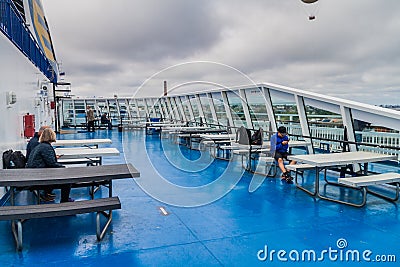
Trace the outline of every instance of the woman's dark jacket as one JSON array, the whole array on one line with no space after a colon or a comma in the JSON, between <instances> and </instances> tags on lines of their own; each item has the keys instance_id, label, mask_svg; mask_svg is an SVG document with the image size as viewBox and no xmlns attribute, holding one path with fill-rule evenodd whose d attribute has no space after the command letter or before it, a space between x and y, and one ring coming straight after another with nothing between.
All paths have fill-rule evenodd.
<instances>
[{"instance_id":1,"label":"woman's dark jacket","mask_svg":"<svg viewBox=\"0 0 400 267\"><path fill-rule=\"evenodd\" d=\"M57 160L54 148L52 147L50 143L44 142L36 146L32 151L28 159L28 161L26 167L29 168L60 168L65 167L57 162Z\"/></svg>"}]
</instances>

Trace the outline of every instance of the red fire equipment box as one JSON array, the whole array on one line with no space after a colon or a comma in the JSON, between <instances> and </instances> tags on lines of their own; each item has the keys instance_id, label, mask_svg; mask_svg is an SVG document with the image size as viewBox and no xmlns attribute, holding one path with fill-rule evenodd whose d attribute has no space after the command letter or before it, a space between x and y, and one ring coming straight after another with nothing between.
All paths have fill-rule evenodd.
<instances>
[{"instance_id":1,"label":"red fire equipment box","mask_svg":"<svg viewBox=\"0 0 400 267\"><path fill-rule=\"evenodd\" d=\"M24 115L23 118L24 136L28 138L33 137L35 132L35 116L28 113L29 114Z\"/></svg>"}]
</instances>

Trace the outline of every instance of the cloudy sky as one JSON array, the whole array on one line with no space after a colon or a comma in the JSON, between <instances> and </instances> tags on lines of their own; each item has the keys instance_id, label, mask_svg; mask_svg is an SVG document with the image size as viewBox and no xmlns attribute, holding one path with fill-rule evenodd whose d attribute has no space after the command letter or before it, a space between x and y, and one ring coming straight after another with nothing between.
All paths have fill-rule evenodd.
<instances>
[{"instance_id":1,"label":"cloudy sky","mask_svg":"<svg viewBox=\"0 0 400 267\"><path fill-rule=\"evenodd\" d=\"M400 0L319 0L317 4L307 5L298 0L134 0L42 0L50 27L58 61L62 63L62 70L66 72L66 81L72 82L73 94L83 96L101 96L110 97L116 94L120 96L146 95L159 96L162 91L162 80L168 80L169 87L194 82L197 90L208 89L213 83L227 86L265 82L274 83L372 104L400 104ZM316 15L316 20L309 21L308 15ZM179 90L190 90L183 85Z\"/></svg>"}]
</instances>

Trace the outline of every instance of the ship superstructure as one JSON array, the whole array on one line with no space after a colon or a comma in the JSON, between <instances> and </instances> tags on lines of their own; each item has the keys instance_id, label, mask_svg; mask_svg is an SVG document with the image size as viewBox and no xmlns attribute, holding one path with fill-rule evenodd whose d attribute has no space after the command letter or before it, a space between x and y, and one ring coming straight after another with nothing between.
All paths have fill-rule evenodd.
<instances>
[{"instance_id":1,"label":"ship superstructure","mask_svg":"<svg viewBox=\"0 0 400 267\"><path fill-rule=\"evenodd\" d=\"M54 88L57 83L58 73L55 55L44 11L40 0L0 0L0 74L0 113L2 114L0 122L0 134L1 138L0 147L1 151L8 149L20 149L26 146L26 138L30 137L31 133L27 134L27 126L36 130L42 125L54 125L54 106L51 102ZM34 115L34 124L27 125L26 115Z\"/></svg>"}]
</instances>

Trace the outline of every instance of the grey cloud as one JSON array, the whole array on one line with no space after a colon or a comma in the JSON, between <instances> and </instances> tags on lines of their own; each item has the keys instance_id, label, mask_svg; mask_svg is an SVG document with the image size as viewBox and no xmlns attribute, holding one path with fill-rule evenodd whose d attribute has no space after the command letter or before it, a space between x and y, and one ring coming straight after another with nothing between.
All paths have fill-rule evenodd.
<instances>
[{"instance_id":1,"label":"grey cloud","mask_svg":"<svg viewBox=\"0 0 400 267\"><path fill-rule=\"evenodd\" d=\"M120 71L121 71L121 67L119 66L115 63L102 63L98 62L94 63L86 62L80 62L82 63L76 65L75 68L71 69L70 72L71 75L79 75L79 73L83 73L86 75L96 75L100 76L105 74L109 74L116 73Z\"/></svg>"},{"instance_id":2,"label":"grey cloud","mask_svg":"<svg viewBox=\"0 0 400 267\"><path fill-rule=\"evenodd\" d=\"M154 1L121 1L114 1L111 6L109 1L90 1L94 7L89 10L81 10L74 15L74 20L86 21L77 25L71 25L72 21L66 21L62 30L68 31L71 38L66 42L71 42L72 48L78 50L84 44L84 50L88 57L113 58L117 60L129 58L131 60L159 60L166 57L179 58L186 57L198 51L204 51L218 40L218 20L214 19L213 13L212 2L208 1Z\"/></svg>"},{"instance_id":3,"label":"grey cloud","mask_svg":"<svg viewBox=\"0 0 400 267\"><path fill-rule=\"evenodd\" d=\"M333 95L351 96L346 92L351 92L368 102L376 102L375 89L390 90L392 96L382 95L382 102L392 102L395 94L399 99L400 55L397 50L400 45L400 7L397 0L351 0L320 1L314 22L307 19L308 13L314 10L298 1L254 0L246 1L232 0L208 1L172 0L117 0L113 1L95 0L77 1L43 0L54 41L58 58L63 61L63 67L77 90L82 87L82 93L93 92L106 96L117 87L120 92L129 94L153 74L169 66L193 60L203 60L219 62L230 65L244 72L257 82L270 82ZM195 70L190 68L165 78L177 83L187 80L209 79L229 84L242 79L214 69ZM161 80L154 83L154 90L158 92Z\"/></svg>"}]
</instances>

